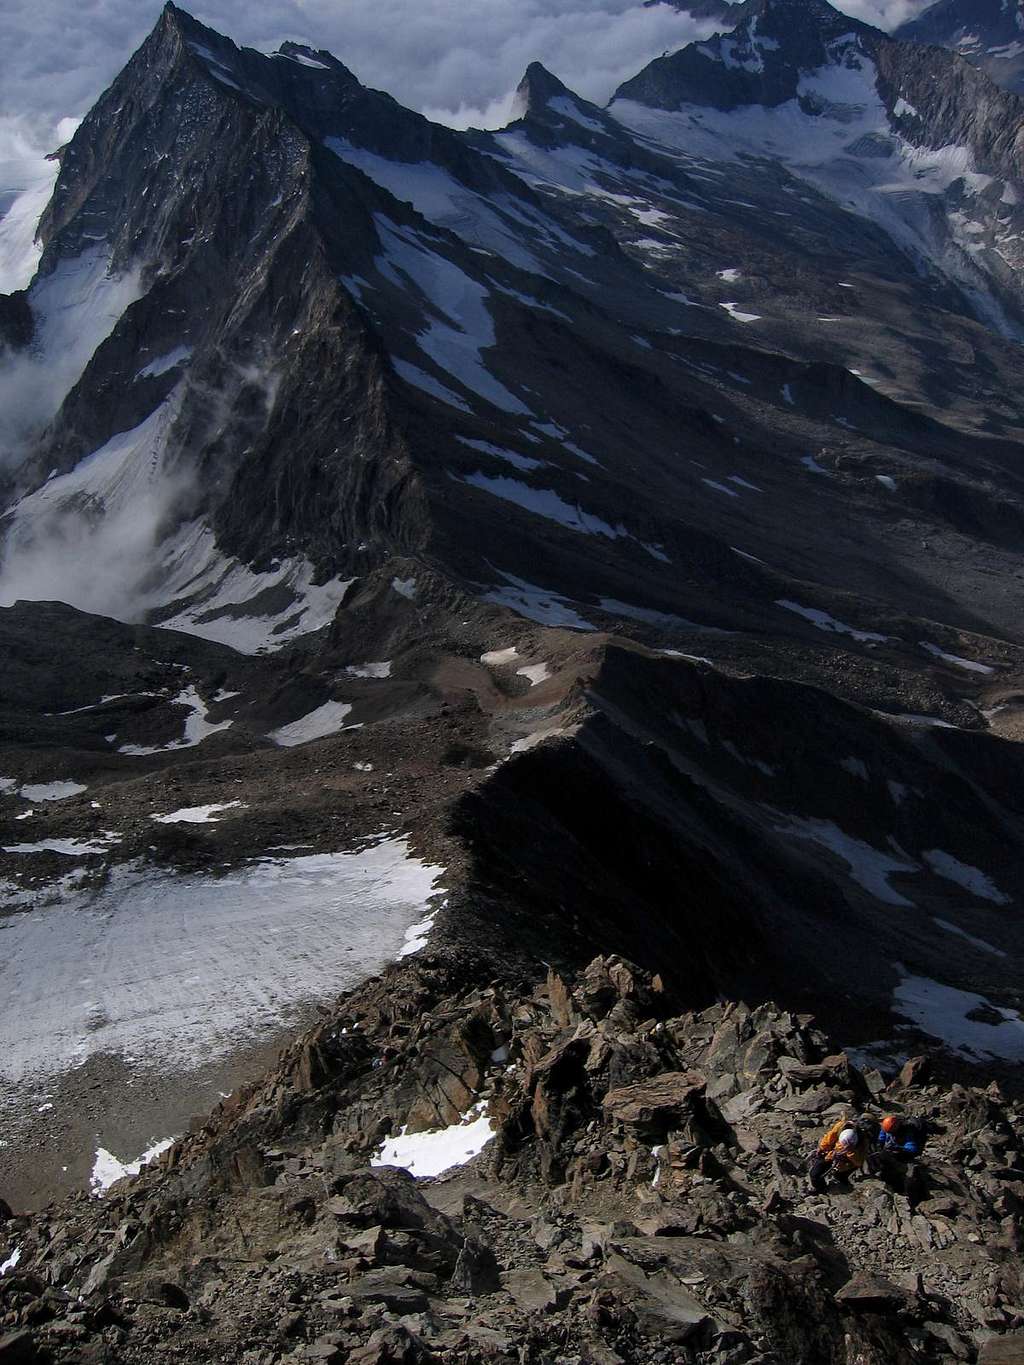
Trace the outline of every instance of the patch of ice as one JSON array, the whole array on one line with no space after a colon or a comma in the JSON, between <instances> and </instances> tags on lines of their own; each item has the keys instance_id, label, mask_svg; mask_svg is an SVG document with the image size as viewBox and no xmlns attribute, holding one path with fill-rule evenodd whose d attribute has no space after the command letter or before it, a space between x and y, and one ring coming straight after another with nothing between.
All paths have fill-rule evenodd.
<instances>
[{"instance_id":1,"label":"patch of ice","mask_svg":"<svg viewBox=\"0 0 1024 1365\"><path fill-rule=\"evenodd\" d=\"M791 385L787 383L782 388L781 392L783 400L789 405L795 406L795 400L793 396Z\"/></svg>"},{"instance_id":2,"label":"patch of ice","mask_svg":"<svg viewBox=\"0 0 1024 1365\"><path fill-rule=\"evenodd\" d=\"M702 482L716 491L733 498L737 498L741 495L735 490L720 482L704 477Z\"/></svg>"},{"instance_id":3,"label":"patch of ice","mask_svg":"<svg viewBox=\"0 0 1024 1365\"><path fill-rule=\"evenodd\" d=\"M867 642L884 642L889 638L881 634L864 631L848 626L822 610L804 606L788 599L777 599L775 605L802 616L819 629L827 632L850 636L858 641Z\"/></svg>"},{"instance_id":4,"label":"patch of ice","mask_svg":"<svg viewBox=\"0 0 1024 1365\"><path fill-rule=\"evenodd\" d=\"M184 823L198 824L217 823L216 817L217 813L226 810L243 807L243 803L238 800L222 803L216 803L203 806L180 808L167 814L150 816L154 821L165 824Z\"/></svg>"},{"instance_id":5,"label":"patch of ice","mask_svg":"<svg viewBox=\"0 0 1024 1365\"><path fill-rule=\"evenodd\" d=\"M352 704L335 701L328 701L309 713L271 732L268 737L281 747L292 747L334 734L343 728L343 721L352 709Z\"/></svg>"},{"instance_id":6,"label":"patch of ice","mask_svg":"<svg viewBox=\"0 0 1024 1365\"><path fill-rule=\"evenodd\" d=\"M895 873L919 871L916 864L894 858L890 855L843 831L832 821L808 817L793 817L784 825L776 826L777 832L808 840L828 850L847 863L851 878L876 898L890 905L910 907L913 903L889 886L888 878Z\"/></svg>"},{"instance_id":7,"label":"patch of ice","mask_svg":"<svg viewBox=\"0 0 1024 1365\"><path fill-rule=\"evenodd\" d=\"M601 598L599 602L601 609L613 615L662 627L706 632L718 634L724 633L717 628L705 626L673 614L624 602L617 599Z\"/></svg>"},{"instance_id":8,"label":"patch of ice","mask_svg":"<svg viewBox=\"0 0 1024 1365\"><path fill-rule=\"evenodd\" d=\"M372 1167L397 1166L420 1178L436 1177L449 1170L463 1165L481 1153L496 1131L493 1120L483 1113L483 1103L472 1108L461 1122L444 1129L409 1134L405 1126L397 1137L386 1140L369 1161Z\"/></svg>"},{"instance_id":9,"label":"patch of ice","mask_svg":"<svg viewBox=\"0 0 1024 1365\"><path fill-rule=\"evenodd\" d=\"M716 272L717 277L722 280L729 283L735 282L741 278L741 271L737 268L727 268Z\"/></svg>"},{"instance_id":10,"label":"patch of ice","mask_svg":"<svg viewBox=\"0 0 1024 1365\"><path fill-rule=\"evenodd\" d=\"M296 52L286 53L279 51L272 54L274 58L289 60L310 69L329 71L331 67L325 63L314 59L303 53Z\"/></svg>"},{"instance_id":11,"label":"patch of ice","mask_svg":"<svg viewBox=\"0 0 1024 1365\"><path fill-rule=\"evenodd\" d=\"M976 947L995 956L1003 958L1008 957L1006 953L985 941L968 933L958 926L942 918L933 917L934 923L944 930L961 938Z\"/></svg>"},{"instance_id":12,"label":"patch of ice","mask_svg":"<svg viewBox=\"0 0 1024 1365\"><path fill-rule=\"evenodd\" d=\"M167 1138L157 1142L134 1161L122 1162L111 1153L102 1147L97 1149L90 1179L90 1187L94 1196L100 1196L115 1183L123 1179L137 1176L143 1168L153 1162L173 1145L175 1138Z\"/></svg>"},{"instance_id":13,"label":"patch of ice","mask_svg":"<svg viewBox=\"0 0 1024 1365\"><path fill-rule=\"evenodd\" d=\"M994 671L993 667L946 652L937 646L928 642L920 641L920 647L930 654L964 670L985 674L992 674Z\"/></svg>"},{"instance_id":14,"label":"patch of ice","mask_svg":"<svg viewBox=\"0 0 1024 1365\"><path fill-rule=\"evenodd\" d=\"M996 1006L983 996L951 987L925 977L911 975L904 978L893 992L893 1010L913 1021L922 1031L939 1039L953 1052L971 1061L996 1058L1019 1063L1024 1060L1024 1021L1016 1011ZM968 1013L982 1010L991 1015L1001 1016L1001 1023L990 1023L967 1017Z\"/></svg>"},{"instance_id":15,"label":"patch of ice","mask_svg":"<svg viewBox=\"0 0 1024 1365\"><path fill-rule=\"evenodd\" d=\"M875 476L876 480L890 491L895 492L897 488L895 479L888 475L880 474Z\"/></svg>"},{"instance_id":16,"label":"patch of ice","mask_svg":"<svg viewBox=\"0 0 1024 1365\"><path fill-rule=\"evenodd\" d=\"M417 587L417 582L415 578L403 579L393 578L391 584L394 591L408 600L414 600L416 595Z\"/></svg>"},{"instance_id":17,"label":"patch of ice","mask_svg":"<svg viewBox=\"0 0 1024 1365\"><path fill-rule=\"evenodd\" d=\"M18 787L18 783L17 779L7 778L0 778L0 796L9 794L15 791Z\"/></svg>"},{"instance_id":18,"label":"patch of ice","mask_svg":"<svg viewBox=\"0 0 1024 1365\"><path fill-rule=\"evenodd\" d=\"M985 873L974 867L963 863L950 854L937 849L923 851L921 856L936 874L959 885L975 896L999 904L1009 904L1011 899L999 890Z\"/></svg>"},{"instance_id":19,"label":"patch of ice","mask_svg":"<svg viewBox=\"0 0 1024 1365\"><path fill-rule=\"evenodd\" d=\"M64 800L87 790L86 784L79 783L73 780L65 780L41 784L24 785L20 789L19 795L25 800L50 802Z\"/></svg>"},{"instance_id":20,"label":"patch of ice","mask_svg":"<svg viewBox=\"0 0 1024 1365\"><path fill-rule=\"evenodd\" d=\"M526 677L533 687L545 681L552 676L547 663L543 662L539 664L527 666L516 670L517 675Z\"/></svg>"},{"instance_id":21,"label":"patch of ice","mask_svg":"<svg viewBox=\"0 0 1024 1365\"><path fill-rule=\"evenodd\" d=\"M8 1258L2 1263L0 1263L0 1277L12 1270L19 1264L21 1257L21 1252L20 1248L15 1247Z\"/></svg>"}]
</instances>

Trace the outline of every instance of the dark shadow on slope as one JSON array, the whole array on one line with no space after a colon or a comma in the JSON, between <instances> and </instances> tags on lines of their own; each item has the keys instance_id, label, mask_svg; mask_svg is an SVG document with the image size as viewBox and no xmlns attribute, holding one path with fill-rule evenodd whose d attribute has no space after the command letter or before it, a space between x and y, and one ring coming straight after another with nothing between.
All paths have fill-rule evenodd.
<instances>
[{"instance_id":1,"label":"dark shadow on slope","mask_svg":"<svg viewBox=\"0 0 1024 1365\"><path fill-rule=\"evenodd\" d=\"M937 849L986 875L1000 896L1012 894L1020 858L1024 750L988 736L897 727L813 687L764 677L741 678L612 646L590 696L595 709L572 740L545 744L501 766L489 783L462 799L454 823L471 850L473 887L502 908L503 928L519 949L574 968L598 952L619 952L661 975L673 996L695 1006L726 994L757 1001L774 998L795 1010L811 1010L842 1037L892 1036L891 994L904 975L915 974L1017 1006L1024 935L1010 901L979 896L934 871L926 852ZM936 924L940 920L975 938L975 944Z\"/></svg>"}]
</instances>

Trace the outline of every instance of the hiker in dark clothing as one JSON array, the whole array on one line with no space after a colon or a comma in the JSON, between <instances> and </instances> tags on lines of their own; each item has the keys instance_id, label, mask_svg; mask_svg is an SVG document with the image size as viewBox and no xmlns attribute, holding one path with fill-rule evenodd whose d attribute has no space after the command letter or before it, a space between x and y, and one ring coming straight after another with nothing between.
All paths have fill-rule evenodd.
<instances>
[{"instance_id":1,"label":"hiker in dark clothing","mask_svg":"<svg viewBox=\"0 0 1024 1365\"><path fill-rule=\"evenodd\" d=\"M917 1164L928 1139L928 1125L925 1120L910 1116L889 1114L883 1118L877 1132L868 1161L868 1172L881 1178L889 1187L906 1196L913 1206L927 1194L927 1181L923 1168Z\"/></svg>"}]
</instances>

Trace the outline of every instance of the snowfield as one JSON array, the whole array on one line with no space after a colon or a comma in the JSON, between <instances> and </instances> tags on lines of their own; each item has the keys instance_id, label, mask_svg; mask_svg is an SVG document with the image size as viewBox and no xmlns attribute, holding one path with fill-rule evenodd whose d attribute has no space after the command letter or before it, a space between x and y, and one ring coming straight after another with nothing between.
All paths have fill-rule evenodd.
<instances>
[{"instance_id":1,"label":"snowfield","mask_svg":"<svg viewBox=\"0 0 1024 1365\"><path fill-rule=\"evenodd\" d=\"M135 1058L147 1068L187 1071L286 1027L301 1003L334 997L399 954L407 928L422 921L443 870L412 856L405 840L392 838L359 852L263 859L219 877L170 874L134 866L113 869L109 882L99 892L69 892L56 905L42 905L6 920L0 975L0 1031L6 1043L0 1062L0 1091L64 1072L105 1051Z\"/></svg>"}]
</instances>

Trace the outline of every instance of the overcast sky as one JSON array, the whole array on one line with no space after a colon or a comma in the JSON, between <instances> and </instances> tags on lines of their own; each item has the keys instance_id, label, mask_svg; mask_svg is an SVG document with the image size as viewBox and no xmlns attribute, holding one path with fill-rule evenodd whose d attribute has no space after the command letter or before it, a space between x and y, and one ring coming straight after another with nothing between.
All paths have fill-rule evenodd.
<instances>
[{"instance_id":1,"label":"overcast sky","mask_svg":"<svg viewBox=\"0 0 1024 1365\"><path fill-rule=\"evenodd\" d=\"M204 22L244 44L270 51L287 38L330 49L365 83L386 89L405 104L451 122L494 121L530 60L539 59L578 92L603 103L616 85L655 56L707 32L664 4L646 8L636 0L197 0L187 7ZM0 161L55 138L59 119L82 115L146 35L159 13L162 0L0 0ZM839 0L841 9L887 27L924 7L924 0Z\"/></svg>"}]
</instances>

